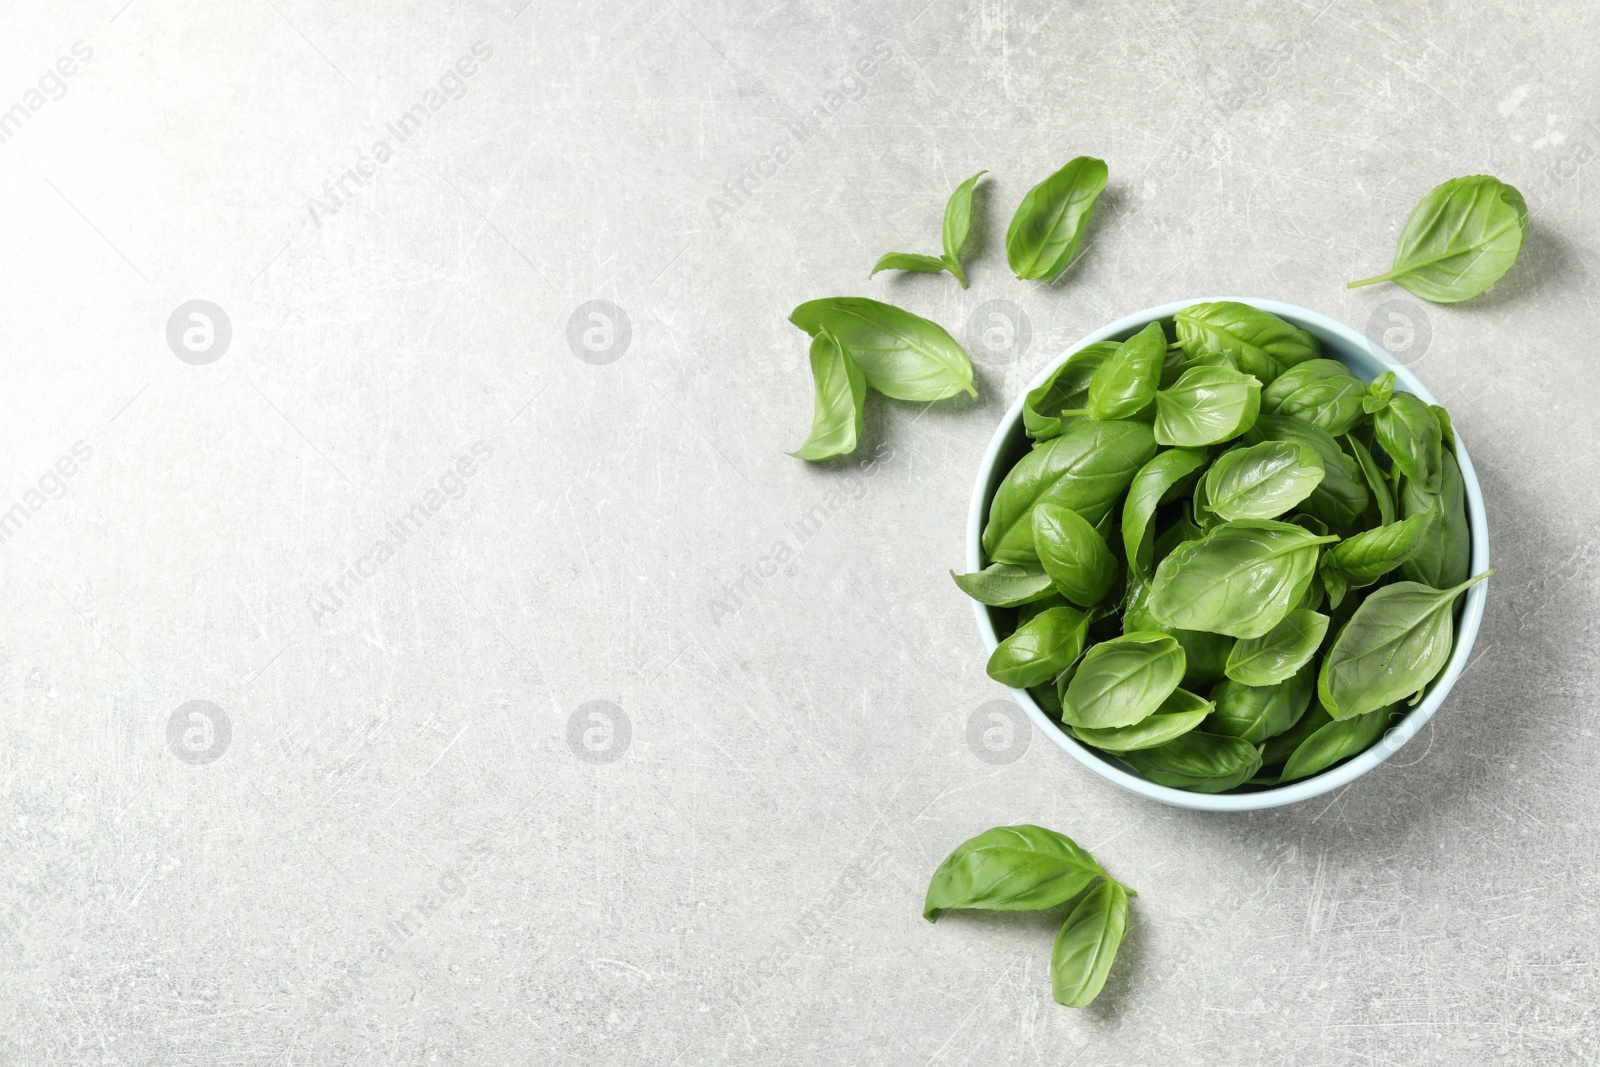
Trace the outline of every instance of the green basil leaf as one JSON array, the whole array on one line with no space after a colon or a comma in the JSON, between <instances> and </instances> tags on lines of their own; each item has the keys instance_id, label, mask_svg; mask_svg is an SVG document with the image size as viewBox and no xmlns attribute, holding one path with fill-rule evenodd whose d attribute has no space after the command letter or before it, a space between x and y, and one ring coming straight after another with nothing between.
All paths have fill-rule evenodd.
<instances>
[{"instance_id":1,"label":"green basil leaf","mask_svg":"<svg viewBox=\"0 0 1600 1067\"><path fill-rule=\"evenodd\" d=\"M1348 453L1355 458L1376 508L1377 524L1386 526L1394 522L1396 518L1394 497L1388 483L1368 448L1358 439L1348 433L1342 439Z\"/></svg>"},{"instance_id":2,"label":"green basil leaf","mask_svg":"<svg viewBox=\"0 0 1600 1067\"><path fill-rule=\"evenodd\" d=\"M1379 588L1365 599L1336 637L1322 664L1317 693L1324 708L1337 720L1350 719L1422 692L1446 664L1453 644L1452 604L1461 593L1494 572L1486 571L1444 591L1411 582L1400 582Z\"/></svg>"},{"instance_id":3,"label":"green basil leaf","mask_svg":"<svg viewBox=\"0 0 1600 1067\"><path fill-rule=\"evenodd\" d=\"M952 194L947 203L943 221L942 232L943 257L947 267L965 290L967 282L959 260L959 254L966 241L970 229L971 209L974 188L977 182L987 171L981 170L964 181Z\"/></svg>"},{"instance_id":4,"label":"green basil leaf","mask_svg":"<svg viewBox=\"0 0 1600 1067\"><path fill-rule=\"evenodd\" d=\"M1166 446L1198 448L1229 440L1250 429L1258 419L1260 401L1260 383L1258 379L1227 366L1198 366L1185 371L1169 388L1157 391L1154 432L1157 442Z\"/></svg>"},{"instance_id":5,"label":"green basil leaf","mask_svg":"<svg viewBox=\"0 0 1600 1067\"><path fill-rule=\"evenodd\" d=\"M1134 579L1130 584L1123 620L1123 633L1146 631L1167 633L1178 641L1185 654L1185 672L1181 685L1201 690L1224 677L1226 662L1235 642L1234 638L1219 634L1168 627L1158 622L1148 609L1150 581ZM1158 542L1158 559L1163 557Z\"/></svg>"},{"instance_id":6,"label":"green basil leaf","mask_svg":"<svg viewBox=\"0 0 1600 1067\"><path fill-rule=\"evenodd\" d=\"M1433 514L1426 513L1359 533L1342 542L1328 552L1322 562L1323 569L1336 570L1347 586L1357 588L1371 585L1412 558L1420 547Z\"/></svg>"},{"instance_id":7,"label":"green basil leaf","mask_svg":"<svg viewBox=\"0 0 1600 1067\"><path fill-rule=\"evenodd\" d=\"M1051 964L1052 993L1056 1002L1065 1006L1084 1007L1092 1002L1102 989L1126 931L1128 919L1128 891L1118 883L1107 880L1099 883L1076 904L1061 928L1054 943Z\"/></svg>"},{"instance_id":8,"label":"green basil leaf","mask_svg":"<svg viewBox=\"0 0 1600 1067\"><path fill-rule=\"evenodd\" d=\"M1238 641L1231 650L1225 670L1229 680L1253 687L1270 686L1287 681L1309 663L1320 647L1329 627L1329 617L1312 610L1300 608L1290 612L1278 625L1261 637Z\"/></svg>"},{"instance_id":9,"label":"green basil leaf","mask_svg":"<svg viewBox=\"0 0 1600 1067\"><path fill-rule=\"evenodd\" d=\"M1073 258L1089 220L1094 202L1105 187L1108 175L1106 164L1100 159L1078 156L1024 195L1009 226L1006 237L1008 263L1017 277L1024 280L1052 279L1061 273Z\"/></svg>"},{"instance_id":10,"label":"green basil leaf","mask_svg":"<svg viewBox=\"0 0 1600 1067\"><path fill-rule=\"evenodd\" d=\"M896 270L927 273L940 273L946 270L946 262L939 257L912 253L898 253L893 252L882 255L868 276L872 277L883 270Z\"/></svg>"},{"instance_id":11,"label":"green basil leaf","mask_svg":"<svg viewBox=\"0 0 1600 1067\"><path fill-rule=\"evenodd\" d=\"M1221 792L1241 784L1253 776L1262 765L1262 748L1240 738L1222 736L1195 730L1184 734L1162 746L1126 753L1119 757L1133 769L1156 784L1208 793Z\"/></svg>"},{"instance_id":12,"label":"green basil leaf","mask_svg":"<svg viewBox=\"0 0 1600 1067\"><path fill-rule=\"evenodd\" d=\"M1378 442L1390 456L1395 466L1410 480L1427 492L1437 492L1440 488L1442 473L1442 436L1439 423L1429 406L1414 394L1397 392L1392 397L1389 404L1374 416L1374 430Z\"/></svg>"},{"instance_id":13,"label":"green basil leaf","mask_svg":"<svg viewBox=\"0 0 1600 1067\"><path fill-rule=\"evenodd\" d=\"M1089 648L1064 694L1062 720L1066 725L1088 729L1102 729L1132 725L1157 711L1182 681L1185 668L1185 652L1174 637L1160 632L1134 632L1107 640Z\"/></svg>"},{"instance_id":14,"label":"green basil leaf","mask_svg":"<svg viewBox=\"0 0 1600 1067\"><path fill-rule=\"evenodd\" d=\"M1054 593L1055 588L1048 574L1037 564L1020 565L997 563L970 574L950 573L957 585L968 595L983 604L999 607L1015 607L1040 600Z\"/></svg>"},{"instance_id":15,"label":"green basil leaf","mask_svg":"<svg viewBox=\"0 0 1600 1067\"><path fill-rule=\"evenodd\" d=\"M1085 729L1072 727L1071 732L1079 740L1102 750L1117 753L1157 747L1199 726L1214 707L1213 702L1180 688L1175 690L1156 711L1139 722L1129 726L1103 729Z\"/></svg>"},{"instance_id":16,"label":"green basil leaf","mask_svg":"<svg viewBox=\"0 0 1600 1067\"><path fill-rule=\"evenodd\" d=\"M1454 451L1456 440L1452 421L1446 409L1438 405L1430 405L1430 408L1439 424L1444 449Z\"/></svg>"},{"instance_id":17,"label":"green basil leaf","mask_svg":"<svg viewBox=\"0 0 1600 1067\"><path fill-rule=\"evenodd\" d=\"M1128 489L1122 512L1122 536L1125 554L1130 570L1141 577L1148 576L1153 565L1154 533L1150 523L1158 507L1171 499L1174 491L1182 488L1189 476L1199 471L1207 463L1207 456L1202 450L1174 449L1158 453L1136 473Z\"/></svg>"},{"instance_id":18,"label":"green basil leaf","mask_svg":"<svg viewBox=\"0 0 1600 1067\"><path fill-rule=\"evenodd\" d=\"M1345 454L1335 439L1319 427L1290 416L1262 414L1242 439L1245 444L1253 444L1268 440L1290 441L1311 446L1316 450L1324 465L1324 479L1304 502L1303 510L1318 518L1336 530L1350 530L1358 524L1371 505L1371 499L1358 463Z\"/></svg>"},{"instance_id":19,"label":"green basil leaf","mask_svg":"<svg viewBox=\"0 0 1600 1067\"><path fill-rule=\"evenodd\" d=\"M1087 413L1091 418L1105 420L1131 417L1152 403L1158 388L1162 364L1166 354L1166 338L1159 322L1152 322L1133 337L1121 343L1113 354L1094 373L1088 392Z\"/></svg>"},{"instance_id":20,"label":"green basil leaf","mask_svg":"<svg viewBox=\"0 0 1600 1067\"><path fill-rule=\"evenodd\" d=\"M1051 607L1040 612L1019 625L1011 635L1000 642L988 661L986 671L992 679L1013 688L1026 688L1043 684L1076 660L1082 651L1092 616L1071 607Z\"/></svg>"},{"instance_id":21,"label":"green basil leaf","mask_svg":"<svg viewBox=\"0 0 1600 1067\"><path fill-rule=\"evenodd\" d=\"M1261 410L1267 413L1293 416L1318 426L1334 437L1346 433L1362 419L1367 386L1339 361L1320 358L1301 363L1289 368L1261 391Z\"/></svg>"},{"instance_id":22,"label":"green basil leaf","mask_svg":"<svg viewBox=\"0 0 1600 1067\"><path fill-rule=\"evenodd\" d=\"M960 844L937 868L928 884L923 915L932 922L945 910L966 908L1003 911L1042 910L1055 906L1078 894L1096 878L1109 878L1092 856L1066 836L1038 826L1024 825L995 827Z\"/></svg>"},{"instance_id":23,"label":"green basil leaf","mask_svg":"<svg viewBox=\"0 0 1600 1067\"><path fill-rule=\"evenodd\" d=\"M1059 436L1038 445L1021 458L1006 474L992 500L982 542L989 560L1020 563L1036 561L1031 520L1032 507L1043 501L1070 508L1092 523L1099 523L1112 508L1139 469L1155 454L1155 444L1149 427L1139 422L1078 420L1068 425Z\"/></svg>"},{"instance_id":24,"label":"green basil leaf","mask_svg":"<svg viewBox=\"0 0 1600 1067\"><path fill-rule=\"evenodd\" d=\"M1465 580L1470 572L1471 536L1465 504L1465 487L1459 466L1451 453L1444 452L1441 485L1439 493L1428 493L1402 477L1399 488L1400 513L1408 519L1419 514L1431 516L1420 537L1417 551L1400 569L1401 576L1408 580L1439 588L1447 588Z\"/></svg>"},{"instance_id":25,"label":"green basil leaf","mask_svg":"<svg viewBox=\"0 0 1600 1067\"><path fill-rule=\"evenodd\" d=\"M1236 448L1219 457L1205 475L1207 508L1223 519L1273 519L1289 511L1308 497L1321 483L1325 475L1325 468L1317 452L1309 446L1295 442L1268 441L1258 444Z\"/></svg>"},{"instance_id":26,"label":"green basil leaf","mask_svg":"<svg viewBox=\"0 0 1600 1067\"><path fill-rule=\"evenodd\" d=\"M1358 754L1370 747L1383 735L1390 721L1392 709L1386 707L1351 718L1328 721L1306 737L1288 758L1279 780L1285 782L1313 775L1345 759Z\"/></svg>"},{"instance_id":27,"label":"green basil leaf","mask_svg":"<svg viewBox=\"0 0 1600 1067\"><path fill-rule=\"evenodd\" d=\"M1283 733L1266 740L1263 745L1263 766L1267 768L1281 767L1288 760L1304 741L1324 726L1334 721L1314 699L1309 708L1291 728Z\"/></svg>"},{"instance_id":28,"label":"green basil leaf","mask_svg":"<svg viewBox=\"0 0 1600 1067\"><path fill-rule=\"evenodd\" d=\"M1089 385L1095 372L1119 346L1117 342L1106 341L1088 345L1071 355L1045 382L1028 393L1023 406L1024 427L1028 435L1038 441L1048 440L1060 434L1065 424L1075 417L1062 415L1065 410L1080 410L1086 408Z\"/></svg>"},{"instance_id":29,"label":"green basil leaf","mask_svg":"<svg viewBox=\"0 0 1600 1067\"><path fill-rule=\"evenodd\" d=\"M1302 598L1315 570L1320 545L1338 540L1333 536L1318 536L1296 525L1268 520L1235 520L1220 525L1198 540L1181 544L1158 566L1150 597L1149 610L1163 625L1246 638L1261 637L1274 628Z\"/></svg>"},{"instance_id":30,"label":"green basil leaf","mask_svg":"<svg viewBox=\"0 0 1600 1067\"><path fill-rule=\"evenodd\" d=\"M1501 278L1515 262L1528 233L1528 208L1518 190L1490 176L1478 175L1451 179L1432 189L1413 210L1400 234L1391 271L1348 284L1350 289L1391 279L1423 299L1441 303L1459 302L1480 294Z\"/></svg>"},{"instance_id":31,"label":"green basil leaf","mask_svg":"<svg viewBox=\"0 0 1600 1067\"><path fill-rule=\"evenodd\" d=\"M1394 371L1386 371L1369 383L1363 402L1365 413L1374 414L1386 407L1394 392L1396 376Z\"/></svg>"},{"instance_id":32,"label":"green basil leaf","mask_svg":"<svg viewBox=\"0 0 1600 1067\"><path fill-rule=\"evenodd\" d=\"M1034 546L1044 569L1058 590L1071 602L1084 607L1093 606L1105 597L1117 575L1118 565L1101 535L1075 511L1049 502L1040 502L1032 512Z\"/></svg>"},{"instance_id":33,"label":"green basil leaf","mask_svg":"<svg viewBox=\"0 0 1600 1067\"><path fill-rule=\"evenodd\" d=\"M790 455L809 461L817 461L852 452L856 448L862 428L866 388L862 370L825 327L813 341L810 350L810 359L815 395L813 425L807 440Z\"/></svg>"},{"instance_id":34,"label":"green basil leaf","mask_svg":"<svg viewBox=\"0 0 1600 1067\"><path fill-rule=\"evenodd\" d=\"M1321 344L1316 336L1285 321L1270 313L1243 303L1225 301L1193 305L1178 312L1174 318L1179 343L1190 356L1231 357L1238 369L1256 377L1265 385L1289 367L1320 357Z\"/></svg>"},{"instance_id":35,"label":"green basil leaf","mask_svg":"<svg viewBox=\"0 0 1600 1067\"><path fill-rule=\"evenodd\" d=\"M972 386L973 369L966 353L940 325L896 307L866 298L836 297L804 302L791 313L790 322L815 337L825 328L832 332L842 347L859 363L869 386L891 398L931 402L963 392L977 396Z\"/></svg>"},{"instance_id":36,"label":"green basil leaf","mask_svg":"<svg viewBox=\"0 0 1600 1067\"><path fill-rule=\"evenodd\" d=\"M1219 683L1210 694L1216 707L1206 723L1207 732L1222 736L1238 737L1255 744L1290 730L1308 708L1314 693L1316 680L1316 667L1308 662L1286 680L1262 686L1245 685L1230 678Z\"/></svg>"}]
</instances>

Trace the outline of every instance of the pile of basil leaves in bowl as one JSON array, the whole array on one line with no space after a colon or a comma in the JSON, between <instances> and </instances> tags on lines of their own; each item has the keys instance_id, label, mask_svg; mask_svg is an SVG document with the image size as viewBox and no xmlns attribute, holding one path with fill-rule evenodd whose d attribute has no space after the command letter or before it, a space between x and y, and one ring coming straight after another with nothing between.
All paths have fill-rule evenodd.
<instances>
[{"instance_id":1,"label":"pile of basil leaves in bowl","mask_svg":"<svg viewBox=\"0 0 1600 1067\"><path fill-rule=\"evenodd\" d=\"M1098 330L1038 376L1003 418L979 470L969 518L967 572L955 580L974 600L991 676L1006 685L1038 729L1088 769L1140 795L1190 809L1245 810L1286 805L1338 788L1381 763L1429 721L1464 668L1484 610L1489 548L1482 496L1464 445L1421 381L1360 333L1317 312L1265 299L1179 301L1134 314Z\"/></svg>"}]
</instances>

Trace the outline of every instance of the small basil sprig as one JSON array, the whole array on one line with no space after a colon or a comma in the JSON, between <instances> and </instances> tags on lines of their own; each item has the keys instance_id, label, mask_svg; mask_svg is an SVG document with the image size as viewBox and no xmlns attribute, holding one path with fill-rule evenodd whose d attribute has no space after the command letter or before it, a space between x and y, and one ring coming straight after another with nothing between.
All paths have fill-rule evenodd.
<instances>
[{"instance_id":1,"label":"small basil sprig","mask_svg":"<svg viewBox=\"0 0 1600 1067\"><path fill-rule=\"evenodd\" d=\"M860 297L835 297L809 301L794 308L789 321L814 337L826 328L862 369L867 385L888 397L916 401L934 401L964 392L976 397L972 384L973 369L967 354L943 328L936 323L889 304Z\"/></svg>"},{"instance_id":2,"label":"small basil sprig","mask_svg":"<svg viewBox=\"0 0 1600 1067\"><path fill-rule=\"evenodd\" d=\"M1411 582L1400 582L1379 588L1365 599L1341 630L1321 665L1317 693L1323 707L1337 720L1350 719L1414 695L1417 699L1445 665L1453 643L1452 605L1461 592L1492 575L1491 569L1443 591Z\"/></svg>"},{"instance_id":3,"label":"small basil sprig","mask_svg":"<svg viewBox=\"0 0 1600 1067\"><path fill-rule=\"evenodd\" d=\"M1008 262L1015 275L1021 280L1046 280L1058 276L1072 260L1091 215L1094 202L1105 187L1108 175L1106 163L1091 157L1077 157L1028 192L1021 201L1007 231L1006 244Z\"/></svg>"},{"instance_id":4,"label":"small basil sprig","mask_svg":"<svg viewBox=\"0 0 1600 1067\"><path fill-rule=\"evenodd\" d=\"M1082 895L1064 921L1053 947L1051 973L1054 1000L1066 1006L1081 1007L1091 1003L1102 989L1128 925L1128 899L1136 893L1110 876L1088 852L1064 835L1035 825L998 826L961 843L938 867L931 878L925 898L923 916L932 923L947 909L1026 911L1049 909Z\"/></svg>"},{"instance_id":5,"label":"small basil sprig","mask_svg":"<svg viewBox=\"0 0 1600 1067\"><path fill-rule=\"evenodd\" d=\"M1367 587L1409 561L1422 545L1422 540L1435 515L1430 511L1396 522L1364 531L1342 542L1326 553L1320 565L1325 576L1330 573L1336 575L1343 589ZM1335 598L1332 605L1337 607L1339 600Z\"/></svg>"},{"instance_id":6,"label":"small basil sprig","mask_svg":"<svg viewBox=\"0 0 1600 1067\"><path fill-rule=\"evenodd\" d=\"M1409 480L1402 478L1398 490L1398 503L1400 514L1409 519L1420 514L1432 516L1425 522L1416 553L1400 567L1400 573L1405 579L1438 588L1453 586L1466 579L1470 572L1471 535L1465 508L1465 486L1459 466L1452 453L1444 452L1440 492L1428 493Z\"/></svg>"},{"instance_id":7,"label":"small basil sprig","mask_svg":"<svg viewBox=\"0 0 1600 1067\"><path fill-rule=\"evenodd\" d=\"M930 273L949 272L957 279L963 289L967 288L967 282L958 257L969 233L973 192L975 184L987 171L975 173L958 186L948 199L943 219L942 234L943 254L939 257L908 253L888 253L881 257L869 276L874 276L882 270L891 269Z\"/></svg>"},{"instance_id":8,"label":"small basil sprig","mask_svg":"<svg viewBox=\"0 0 1600 1067\"><path fill-rule=\"evenodd\" d=\"M809 353L815 392L813 424L808 438L800 448L790 454L803 460L818 461L854 451L861 434L866 386L863 371L827 328L823 326L813 340Z\"/></svg>"},{"instance_id":9,"label":"small basil sprig","mask_svg":"<svg viewBox=\"0 0 1600 1067\"><path fill-rule=\"evenodd\" d=\"M1463 301L1481 293L1501 278L1515 262L1528 233L1528 208L1520 192L1492 176L1480 175L1450 179L1430 191L1414 208L1399 237L1391 271L1349 283L1349 289L1392 280L1424 299L1443 303Z\"/></svg>"}]
</instances>

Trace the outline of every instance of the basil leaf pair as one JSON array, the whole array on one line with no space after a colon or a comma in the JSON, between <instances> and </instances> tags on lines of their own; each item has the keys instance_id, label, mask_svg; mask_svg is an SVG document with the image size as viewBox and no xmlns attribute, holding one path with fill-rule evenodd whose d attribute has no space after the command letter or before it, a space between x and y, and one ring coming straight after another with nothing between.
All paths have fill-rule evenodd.
<instances>
[{"instance_id":1,"label":"basil leaf pair","mask_svg":"<svg viewBox=\"0 0 1600 1067\"><path fill-rule=\"evenodd\" d=\"M1075 417L1063 414L1068 410L1082 409L1087 405L1088 389L1095 373L1108 357L1120 347L1117 342L1106 341L1088 345L1073 354L1042 384L1029 392L1024 400L1023 415L1025 432L1036 441L1048 440L1060 434L1065 424Z\"/></svg>"},{"instance_id":2,"label":"basil leaf pair","mask_svg":"<svg viewBox=\"0 0 1600 1067\"><path fill-rule=\"evenodd\" d=\"M1213 702L1181 688L1176 688L1153 713L1128 726L1095 729L1071 727L1071 731L1077 739L1105 751L1119 753L1158 747L1199 726L1215 707Z\"/></svg>"},{"instance_id":3,"label":"basil leaf pair","mask_svg":"<svg viewBox=\"0 0 1600 1067\"><path fill-rule=\"evenodd\" d=\"M888 253L881 257L869 276L874 276L881 271L890 269L929 273L950 272L965 290L968 285L958 257L970 230L971 208L974 188L977 182L988 171L984 170L973 175L958 186L947 202L943 220L942 235L943 252L940 257L908 253Z\"/></svg>"},{"instance_id":4,"label":"basil leaf pair","mask_svg":"<svg viewBox=\"0 0 1600 1067\"><path fill-rule=\"evenodd\" d=\"M1006 235L1007 257L1011 270L1021 280L1048 280L1058 276L1073 259L1090 218L1095 200L1105 188L1109 172L1104 161L1090 157L1077 157L1025 194L1014 215Z\"/></svg>"},{"instance_id":5,"label":"basil leaf pair","mask_svg":"<svg viewBox=\"0 0 1600 1067\"><path fill-rule=\"evenodd\" d=\"M807 440L790 455L813 462L853 452L859 440L863 424L866 386L862 369L825 326L813 340L809 353L815 393L813 425Z\"/></svg>"},{"instance_id":6,"label":"basil leaf pair","mask_svg":"<svg viewBox=\"0 0 1600 1067\"><path fill-rule=\"evenodd\" d=\"M1360 588L1371 585L1415 556L1431 523L1435 522L1437 516L1431 511L1362 532L1342 542L1327 553L1322 562L1324 572L1335 572L1345 588Z\"/></svg>"},{"instance_id":7,"label":"basil leaf pair","mask_svg":"<svg viewBox=\"0 0 1600 1067\"><path fill-rule=\"evenodd\" d=\"M1418 296L1434 302L1458 302L1476 296L1504 276L1516 260L1528 233L1528 208L1522 195L1514 188L1490 176L1480 175L1451 179L1434 188L1414 207L1399 237L1391 271L1348 284L1352 288L1393 280Z\"/></svg>"},{"instance_id":8,"label":"basil leaf pair","mask_svg":"<svg viewBox=\"0 0 1600 1067\"><path fill-rule=\"evenodd\" d=\"M1380 587L1363 601L1339 633L1322 664L1318 681L1318 696L1323 706L1335 720L1350 719L1422 692L1445 665L1453 644L1453 603L1463 591L1492 574L1491 569L1443 591L1408 581Z\"/></svg>"},{"instance_id":9,"label":"basil leaf pair","mask_svg":"<svg viewBox=\"0 0 1600 1067\"><path fill-rule=\"evenodd\" d=\"M1261 637L1278 625L1303 596L1315 571L1320 545L1338 540L1335 536L1318 536L1297 525L1269 520L1237 520L1221 524L1200 539L1181 544L1159 565L1150 593L1149 611L1164 625L1191 630L1202 630L1246 639Z\"/></svg>"},{"instance_id":10,"label":"basil leaf pair","mask_svg":"<svg viewBox=\"0 0 1600 1067\"><path fill-rule=\"evenodd\" d=\"M1054 942L1051 968L1053 997L1059 1004L1081 1007L1093 1001L1104 985L1127 927L1129 898L1134 892L1111 877L1088 852L1064 835L1035 825L998 826L961 843L939 866L930 879L923 910L924 918L933 923L947 909L974 909L1005 911L1033 911L1051 908L1084 894L1068 915Z\"/></svg>"},{"instance_id":11,"label":"basil leaf pair","mask_svg":"<svg viewBox=\"0 0 1600 1067\"><path fill-rule=\"evenodd\" d=\"M1293 366L1320 357L1321 347L1316 336L1267 312L1243 303L1225 301L1192 305L1174 315L1178 341L1186 354L1193 358L1228 359L1236 369L1269 384L1282 372Z\"/></svg>"}]
</instances>

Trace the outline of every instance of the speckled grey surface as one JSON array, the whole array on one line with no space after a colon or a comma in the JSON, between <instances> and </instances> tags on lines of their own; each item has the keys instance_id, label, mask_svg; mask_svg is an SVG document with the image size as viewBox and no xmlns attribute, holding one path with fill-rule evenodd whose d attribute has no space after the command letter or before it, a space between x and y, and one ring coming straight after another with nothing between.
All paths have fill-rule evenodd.
<instances>
[{"instance_id":1,"label":"speckled grey surface","mask_svg":"<svg viewBox=\"0 0 1600 1067\"><path fill-rule=\"evenodd\" d=\"M874 4L403 2L30 0L0 12L4 552L0 798L0 1061L7 1064L712 1063L762 1064L1593 1063L1600 1054L1597 781L1596 237L1600 237L1600 39L1591 6L1334 3L1134 5L917 1ZM1449 406L1482 474L1497 564L1477 658L1433 724L1388 764L1340 793L1287 810L1231 818L1167 809L1118 792L1036 737L1005 735L967 602L951 585L973 471L1001 411L1046 358L1103 322L1157 302L1217 291L1272 296L1382 331ZM804 339L784 318L798 301L838 292L893 299L966 335L988 300L1022 309L1032 340L978 356L980 400L869 405L865 470L791 460L810 418ZM926 877L951 846L985 827L1023 820L1067 831L1137 890L1134 928L1102 1001L1082 1012L1053 1005L1046 972L1055 916L919 918ZM1343 282L1384 269L1405 213L1438 180L1486 170L1523 189L1535 223L1523 260L1497 289L1463 307L1422 307L1393 286L1346 292ZM1058 285L1018 284L998 247L1013 204L1031 183L1080 152L1107 159L1112 180L1080 261ZM967 292L945 277L866 277L881 251L933 251L945 194L983 167Z\"/></svg>"}]
</instances>

